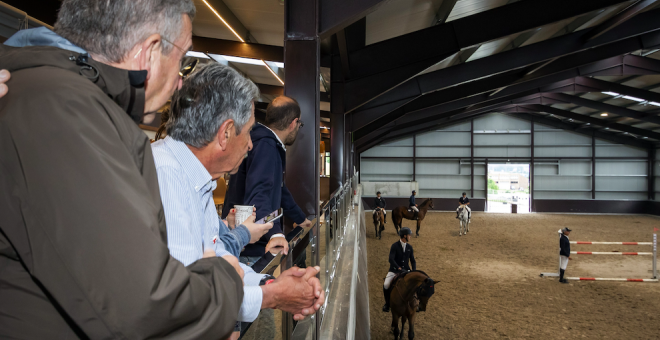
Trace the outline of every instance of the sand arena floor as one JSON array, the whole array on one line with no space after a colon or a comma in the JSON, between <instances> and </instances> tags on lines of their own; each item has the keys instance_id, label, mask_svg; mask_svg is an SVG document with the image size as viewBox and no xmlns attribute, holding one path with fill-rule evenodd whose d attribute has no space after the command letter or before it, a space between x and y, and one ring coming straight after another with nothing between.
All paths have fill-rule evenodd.
<instances>
[{"instance_id":1,"label":"sand arena floor","mask_svg":"<svg viewBox=\"0 0 660 340\"><path fill-rule=\"evenodd\" d=\"M634 215L584 215L528 214L523 215L474 213L469 235L458 237L458 221L453 213L431 212L423 222L419 238L412 239L418 269L424 271L436 280L440 280L425 312L416 314L415 339L491 339L496 338L521 339L660 339L660 283L612 282L587 282L573 281L569 284L559 284L556 278L540 278L539 273L556 271L558 264L558 229L567 226L574 230L570 235L571 241L652 241L653 226L660 228L660 218ZM380 240L375 239L371 213L366 212L371 330L372 339L392 339L390 332L391 314L383 312L382 280L387 273L389 248L397 239L388 211L388 222ZM573 255L567 270L567 276L651 278L652 261L650 256L588 255ZM652 251L651 246L572 245L572 251ZM404 220L403 225L415 230L413 221Z\"/></svg>"}]
</instances>

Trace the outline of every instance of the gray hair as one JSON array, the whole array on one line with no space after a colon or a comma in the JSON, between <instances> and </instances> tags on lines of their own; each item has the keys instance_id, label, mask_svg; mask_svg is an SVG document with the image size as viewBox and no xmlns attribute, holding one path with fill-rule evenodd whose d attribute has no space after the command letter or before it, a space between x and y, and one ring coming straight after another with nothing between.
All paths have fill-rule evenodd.
<instances>
[{"instance_id":1,"label":"gray hair","mask_svg":"<svg viewBox=\"0 0 660 340\"><path fill-rule=\"evenodd\" d=\"M183 26L182 15L187 14L192 22L196 11L194 3L190 0L63 0L54 29L56 33L92 54L98 55L107 62L118 63L123 61L134 46L153 34L159 34L165 39L172 42L179 38ZM174 47L171 43L163 44L163 54L169 54Z\"/></svg>"},{"instance_id":2,"label":"gray hair","mask_svg":"<svg viewBox=\"0 0 660 340\"><path fill-rule=\"evenodd\" d=\"M172 100L170 117L166 125L168 135L174 139L197 148L204 147L214 139L221 125L228 119L234 120L236 132L238 135L251 118L253 101L259 97L259 91L256 85L250 80L244 77L231 67L218 63L212 63L204 65L200 65L196 71L184 80L182 88L176 92Z\"/></svg>"}]
</instances>

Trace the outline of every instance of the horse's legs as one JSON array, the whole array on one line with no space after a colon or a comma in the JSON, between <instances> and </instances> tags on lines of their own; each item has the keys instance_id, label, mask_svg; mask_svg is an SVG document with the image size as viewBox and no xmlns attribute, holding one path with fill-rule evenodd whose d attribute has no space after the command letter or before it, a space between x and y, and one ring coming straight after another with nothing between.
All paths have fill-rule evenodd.
<instances>
[{"instance_id":1,"label":"horse's legs","mask_svg":"<svg viewBox=\"0 0 660 340\"><path fill-rule=\"evenodd\" d=\"M398 340L399 335L398 322L399 316L394 313L394 311L392 311L392 319L391 330L394 335L394 340Z\"/></svg>"},{"instance_id":2,"label":"horse's legs","mask_svg":"<svg viewBox=\"0 0 660 340\"><path fill-rule=\"evenodd\" d=\"M403 340L404 332L405 331L406 315L404 314L401 318L401 322L402 322L401 326L401 330L399 338L401 340Z\"/></svg>"},{"instance_id":3,"label":"horse's legs","mask_svg":"<svg viewBox=\"0 0 660 340\"><path fill-rule=\"evenodd\" d=\"M418 219L416 222L417 222L416 235L416 237L419 237L419 232L421 224L421 220Z\"/></svg>"},{"instance_id":4,"label":"horse's legs","mask_svg":"<svg viewBox=\"0 0 660 340\"><path fill-rule=\"evenodd\" d=\"M415 312L413 311L409 318L409 325L408 338L409 340L413 340L414 338L414 326Z\"/></svg>"}]
</instances>

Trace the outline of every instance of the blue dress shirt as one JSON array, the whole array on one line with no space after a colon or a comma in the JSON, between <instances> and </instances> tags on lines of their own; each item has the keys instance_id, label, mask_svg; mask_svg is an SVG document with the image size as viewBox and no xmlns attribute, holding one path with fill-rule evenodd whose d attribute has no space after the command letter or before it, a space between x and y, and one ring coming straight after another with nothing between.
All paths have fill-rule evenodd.
<instances>
[{"instance_id":1,"label":"blue dress shirt","mask_svg":"<svg viewBox=\"0 0 660 340\"><path fill-rule=\"evenodd\" d=\"M187 266L202 258L205 249L213 249L217 256L232 255L224 246L225 242L239 241L240 237L236 238L230 234L226 225L219 219L213 200L213 191L216 187L216 183L203 165L183 142L177 141L169 137L151 144L158 177L161 198L164 208L167 225L168 247L172 256ZM255 273L249 266L241 265L245 274L244 298L239 312L238 321L251 322L255 320L261 308L263 293L258 283L264 275Z\"/></svg>"}]
</instances>

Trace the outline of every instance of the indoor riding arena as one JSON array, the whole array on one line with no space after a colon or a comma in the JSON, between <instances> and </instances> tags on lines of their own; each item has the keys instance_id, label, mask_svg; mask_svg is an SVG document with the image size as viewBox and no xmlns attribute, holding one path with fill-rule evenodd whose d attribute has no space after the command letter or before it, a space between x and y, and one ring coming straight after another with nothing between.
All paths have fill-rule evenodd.
<instances>
[{"instance_id":1,"label":"indoor riding arena","mask_svg":"<svg viewBox=\"0 0 660 340\"><path fill-rule=\"evenodd\" d=\"M0 339L158 339L223 340L660 339L660 290L657 241L660 225L660 0L0 0Z\"/></svg>"}]
</instances>

